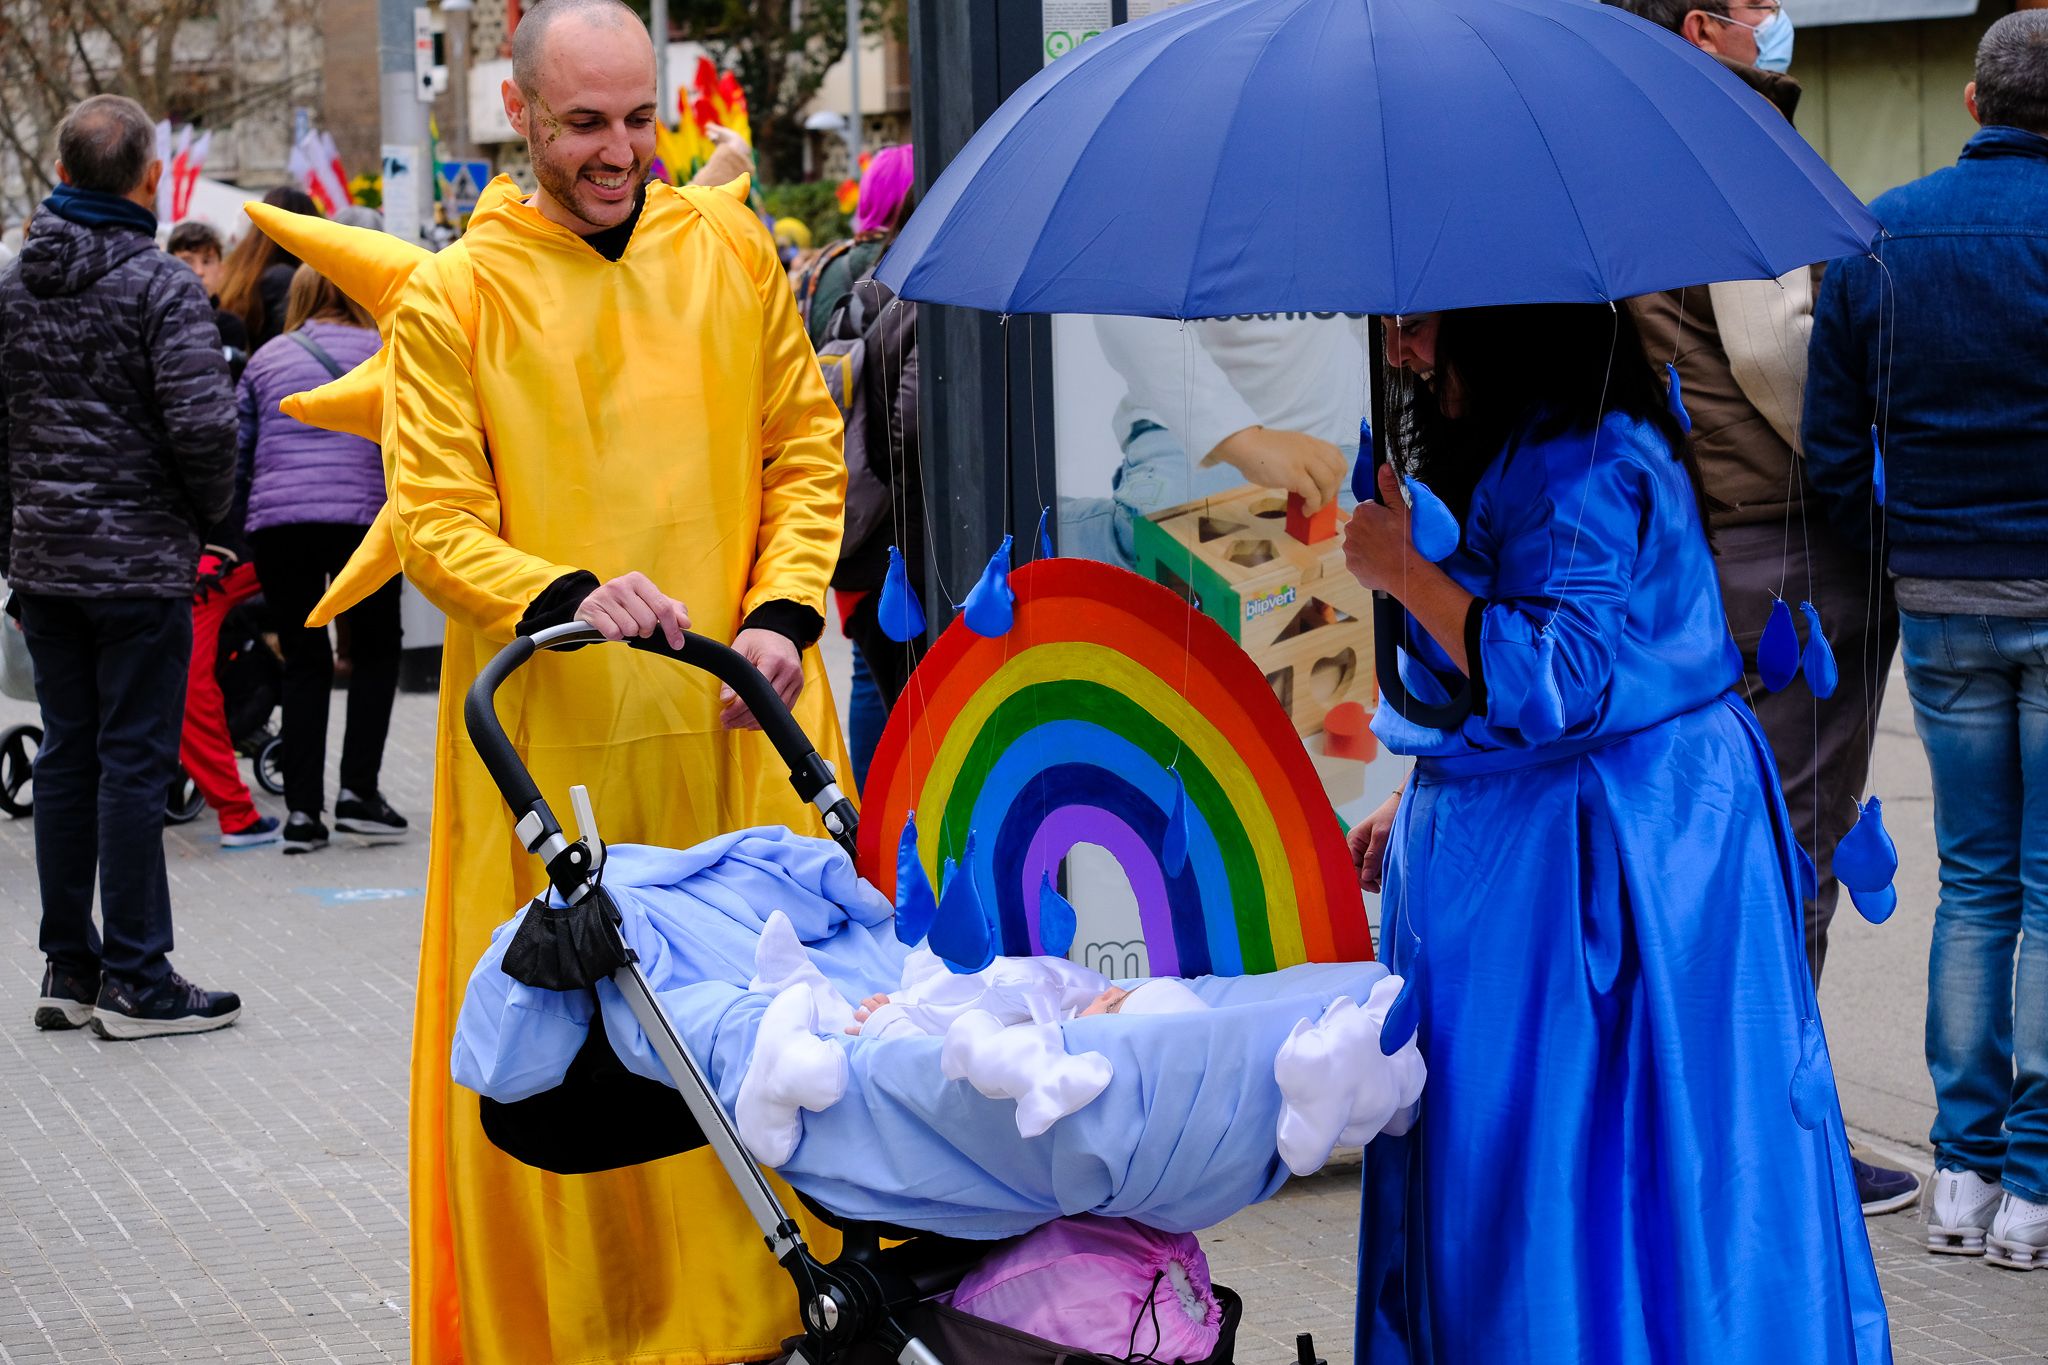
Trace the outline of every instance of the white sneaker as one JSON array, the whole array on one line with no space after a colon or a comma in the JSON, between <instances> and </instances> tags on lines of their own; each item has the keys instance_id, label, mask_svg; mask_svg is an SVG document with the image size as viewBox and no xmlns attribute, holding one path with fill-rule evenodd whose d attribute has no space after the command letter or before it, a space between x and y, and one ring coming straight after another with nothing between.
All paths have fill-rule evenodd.
<instances>
[{"instance_id":1,"label":"white sneaker","mask_svg":"<svg viewBox=\"0 0 2048 1365\"><path fill-rule=\"evenodd\" d=\"M2010 1269L2023 1270L2048 1269L2048 1204L2036 1203L2006 1192L1989 1231L1987 1261Z\"/></svg>"},{"instance_id":2,"label":"white sneaker","mask_svg":"<svg viewBox=\"0 0 2048 1365\"><path fill-rule=\"evenodd\" d=\"M2000 1186L1970 1171L1938 1169L1927 1187L1926 1242L1931 1253L1980 1256L1986 1253L1986 1236L2003 1194Z\"/></svg>"}]
</instances>

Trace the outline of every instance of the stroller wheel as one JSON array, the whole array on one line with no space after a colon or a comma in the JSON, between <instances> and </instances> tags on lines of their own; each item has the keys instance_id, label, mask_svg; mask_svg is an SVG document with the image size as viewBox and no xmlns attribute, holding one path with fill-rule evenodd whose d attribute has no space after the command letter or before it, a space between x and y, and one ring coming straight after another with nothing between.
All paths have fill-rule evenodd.
<instances>
[{"instance_id":1,"label":"stroller wheel","mask_svg":"<svg viewBox=\"0 0 2048 1365\"><path fill-rule=\"evenodd\" d=\"M267 792L274 795L284 795L285 783L282 768L282 749L281 738L273 737L263 744L255 757L254 772L259 785Z\"/></svg>"},{"instance_id":2,"label":"stroller wheel","mask_svg":"<svg viewBox=\"0 0 2048 1365\"><path fill-rule=\"evenodd\" d=\"M29 817L33 811L32 788L32 770L42 737L41 729L32 725L17 725L0 734L0 812L17 819Z\"/></svg>"},{"instance_id":3,"label":"stroller wheel","mask_svg":"<svg viewBox=\"0 0 2048 1365\"><path fill-rule=\"evenodd\" d=\"M206 802L192 778L180 767L170 789L166 806L166 822L172 824L184 824L193 821L206 809Z\"/></svg>"}]
</instances>

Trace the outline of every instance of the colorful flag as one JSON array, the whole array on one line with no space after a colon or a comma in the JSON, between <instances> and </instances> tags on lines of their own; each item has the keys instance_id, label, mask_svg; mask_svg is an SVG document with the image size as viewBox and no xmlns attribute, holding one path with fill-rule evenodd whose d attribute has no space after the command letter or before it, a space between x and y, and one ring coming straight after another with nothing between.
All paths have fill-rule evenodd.
<instances>
[{"instance_id":1,"label":"colorful flag","mask_svg":"<svg viewBox=\"0 0 2048 1365\"><path fill-rule=\"evenodd\" d=\"M191 203L210 148L211 131L203 133L176 154L164 178L172 186L170 222L180 222L189 215Z\"/></svg>"},{"instance_id":2,"label":"colorful flag","mask_svg":"<svg viewBox=\"0 0 2048 1365\"><path fill-rule=\"evenodd\" d=\"M325 134L309 130L291 149L287 165L288 172L303 186L325 215L329 217L350 202L338 155L330 138Z\"/></svg>"}]
</instances>

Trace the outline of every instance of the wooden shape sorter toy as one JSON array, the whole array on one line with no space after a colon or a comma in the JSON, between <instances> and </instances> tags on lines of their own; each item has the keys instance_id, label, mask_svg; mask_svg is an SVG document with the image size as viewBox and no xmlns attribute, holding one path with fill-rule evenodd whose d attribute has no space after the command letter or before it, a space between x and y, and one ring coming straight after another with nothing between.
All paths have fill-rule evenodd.
<instances>
[{"instance_id":1,"label":"wooden shape sorter toy","mask_svg":"<svg viewBox=\"0 0 2048 1365\"><path fill-rule=\"evenodd\" d=\"M1133 522L1136 572L1199 604L1257 663L1301 737L1319 733L1331 708L1353 701L1370 710L1376 702L1369 594L1345 568L1340 534L1344 519L1290 517L1287 496L1273 490L1251 487L1169 508ZM1323 537L1306 545L1291 530Z\"/></svg>"}]
</instances>

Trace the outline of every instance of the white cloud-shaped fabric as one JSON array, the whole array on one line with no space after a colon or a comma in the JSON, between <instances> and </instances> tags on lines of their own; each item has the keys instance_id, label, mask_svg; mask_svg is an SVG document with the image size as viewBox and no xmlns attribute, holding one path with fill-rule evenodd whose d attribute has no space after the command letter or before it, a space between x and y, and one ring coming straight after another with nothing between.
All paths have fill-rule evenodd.
<instances>
[{"instance_id":1,"label":"white cloud-shaped fabric","mask_svg":"<svg viewBox=\"0 0 2048 1365\"><path fill-rule=\"evenodd\" d=\"M1381 1054L1380 1038L1385 1017L1404 982L1391 975L1376 984L1362 1007L1346 995L1332 1002L1317 1021L1300 1020L1277 1052L1273 1070L1283 1098L1276 1132L1278 1153L1294 1175L1304 1176L1320 1169L1338 1145L1362 1145L1382 1133L1399 1136L1413 1123L1427 1072L1413 1037L1391 1057Z\"/></svg>"},{"instance_id":2,"label":"white cloud-shaped fabric","mask_svg":"<svg viewBox=\"0 0 2048 1365\"><path fill-rule=\"evenodd\" d=\"M947 1029L941 1055L942 1072L948 1080L965 1080L987 1099L1017 1101L1016 1123L1019 1134L1028 1139L1045 1133L1057 1120L1080 1110L1102 1093L1114 1076L1110 1060L1094 1051L1070 1057L1065 1051L1061 1029L1057 1024L1006 1024L986 1010L970 1009L955 1017Z\"/></svg>"}]
</instances>

